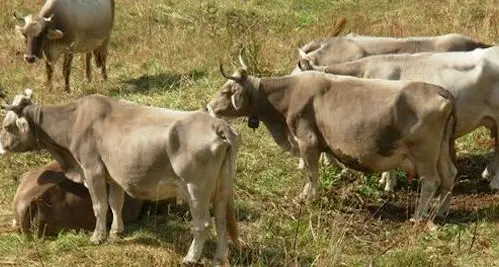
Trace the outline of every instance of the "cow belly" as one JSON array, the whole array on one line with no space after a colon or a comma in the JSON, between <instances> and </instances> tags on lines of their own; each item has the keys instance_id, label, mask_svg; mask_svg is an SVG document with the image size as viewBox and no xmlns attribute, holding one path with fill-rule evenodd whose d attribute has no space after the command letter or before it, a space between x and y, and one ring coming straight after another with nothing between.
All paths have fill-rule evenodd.
<instances>
[{"instance_id":1,"label":"cow belly","mask_svg":"<svg viewBox=\"0 0 499 267\"><path fill-rule=\"evenodd\" d=\"M149 177L144 181L137 183L127 183L122 186L125 191L131 196L136 199L155 201L166 199L174 197L179 196L183 198L187 195L187 188L185 184L178 178L155 179L151 179Z\"/></svg>"}]
</instances>

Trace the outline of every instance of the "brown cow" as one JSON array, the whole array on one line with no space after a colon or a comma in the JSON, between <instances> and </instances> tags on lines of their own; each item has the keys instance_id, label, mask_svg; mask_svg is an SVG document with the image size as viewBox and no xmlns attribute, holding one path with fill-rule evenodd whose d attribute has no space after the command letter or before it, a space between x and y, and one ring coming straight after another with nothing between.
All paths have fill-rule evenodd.
<instances>
[{"instance_id":1,"label":"brown cow","mask_svg":"<svg viewBox=\"0 0 499 267\"><path fill-rule=\"evenodd\" d=\"M21 176L21 181L18 187L13 202L14 216L13 227L19 227L22 233L29 234L36 232L39 236L44 235L53 235L65 229L78 229L93 230L95 223L95 217L93 213L91 198L87 188L82 184L73 182L66 177L60 166L56 161L53 161L42 167L28 171ZM123 216L123 222L128 223L133 222L139 219L142 209L142 201L133 199L126 194L124 203ZM112 214L109 211L108 216L109 223Z\"/></svg>"},{"instance_id":2,"label":"brown cow","mask_svg":"<svg viewBox=\"0 0 499 267\"><path fill-rule=\"evenodd\" d=\"M25 22L24 26L16 26L16 31L22 34L26 41L26 52L23 59L29 63L34 63L44 55L46 64L47 82L51 88L54 65L60 56L64 53L63 73L65 80L65 90L69 92L69 80L73 53L85 53L86 77L91 82L91 64L92 52L95 56L96 65L101 68L102 78L107 79L106 63L110 36L113 27L114 15L114 0L71 1L55 0L47 0L37 15L31 14L24 17L15 16Z\"/></svg>"},{"instance_id":3,"label":"brown cow","mask_svg":"<svg viewBox=\"0 0 499 267\"><path fill-rule=\"evenodd\" d=\"M277 78L258 78L248 75L246 67L240 57L243 68L239 69L231 76L225 74L220 64L220 71L228 80L217 95L205 108L214 116L225 118L246 116L260 119L269 130L275 141L283 148L299 154L304 160L309 180L300 196L313 198L316 194L319 156L321 152L333 153L343 164L358 170L372 172L400 167L409 171L416 170L422 178L421 198L414 219L421 219L428 211L430 199L440 184L442 189L442 205L437 215L444 215L450 203L449 195L457 171L451 157L454 141L452 135L455 122L453 97L448 91L438 86L420 82L361 79L347 76L339 76L315 72L305 72Z\"/></svg>"}]
</instances>

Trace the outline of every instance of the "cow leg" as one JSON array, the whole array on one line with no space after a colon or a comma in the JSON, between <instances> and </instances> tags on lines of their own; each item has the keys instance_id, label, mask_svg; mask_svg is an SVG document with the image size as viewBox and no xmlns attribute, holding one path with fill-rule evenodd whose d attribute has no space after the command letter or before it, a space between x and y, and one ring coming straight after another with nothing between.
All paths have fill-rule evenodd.
<instances>
[{"instance_id":1,"label":"cow leg","mask_svg":"<svg viewBox=\"0 0 499 267\"><path fill-rule=\"evenodd\" d=\"M183 262L185 264L196 263L200 258L203 247L208 235L208 229L210 225L211 221L209 210L209 195L204 188L199 188L199 186L191 184L188 184L187 188L188 188L190 203L190 208L193 221L193 240L186 256L184 257Z\"/></svg>"},{"instance_id":2,"label":"cow leg","mask_svg":"<svg viewBox=\"0 0 499 267\"><path fill-rule=\"evenodd\" d=\"M74 55L72 55L74 54L69 52L64 54L63 73L65 81L65 91L69 93L70 91L69 81L70 81L71 66Z\"/></svg>"},{"instance_id":3,"label":"cow leg","mask_svg":"<svg viewBox=\"0 0 499 267\"><path fill-rule=\"evenodd\" d=\"M96 66L101 68L102 79L107 80L107 68L106 68L108 52L108 47L109 39L106 39L102 45L98 48L94 50L94 54L96 62Z\"/></svg>"},{"instance_id":4,"label":"cow leg","mask_svg":"<svg viewBox=\"0 0 499 267\"><path fill-rule=\"evenodd\" d=\"M111 209L113 217L110 232L110 237L115 238L124 232L124 227L122 215L122 211L124 202L124 190L117 184L111 181L109 189L109 205Z\"/></svg>"},{"instance_id":5,"label":"cow leg","mask_svg":"<svg viewBox=\"0 0 499 267\"><path fill-rule=\"evenodd\" d=\"M98 244L104 242L106 238L107 230L106 224L106 220L108 209L108 201L104 171L100 165L90 169L84 168L84 172L85 178L89 192L91 197L94 214L96 218L96 225L92 236L90 240L93 243Z\"/></svg>"},{"instance_id":6,"label":"cow leg","mask_svg":"<svg viewBox=\"0 0 499 267\"><path fill-rule=\"evenodd\" d=\"M228 210L230 191L229 185L226 184L223 180L219 181L220 185L215 194L214 200L215 218L215 224L217 235L217 246L214 259L214 263L218 266L224 266L224 264L228 262L227 255L228 257L228 241L227 224L228 212L233 212Z\"/></svg>"},{"instance_id":7,"label":"cow leg","mask_svg":"<svg viewBox=\"0 0 499 267\"><path fill-rule=\"evenodd\" d=\"M53 86L52 82L54 67L53 69L54 62L50 62L49 60L45 60L46 72L46 85L49 89L51 91L53 90Z\"/></svg>"},{"instance_id":8,"label":"cow leg","mask_svg":"<svg viewBox=\"0 0 499 267\"><path fill-rule=\"evenodd\" d=\"M92 54L91 52L87 52L85 55L85 70L87 81L90 82L92 81L92 71L91 66Z\"/></svg>"},{"instance_id":9,"label":"cow leg","mask_svg":"<svg viewBox=\"0 0 499 267\"><path fill-rule=\"evenodd\" d=\"M454 185L456 174L457 176L457 169L453 161L455 157L455 153L454 143L452 143L456 141L450 139L450 134L447 134L452 132L452 123L449 122L443 140L441 144L440 154L437 165L438 171L440 175L441 181L440 206L436 215L436 217L441 218L445 217L449 209L451 200L452 189Z\"/></svg>"},{"instance_id":10,"label":"cow leg","mask_svg":"<svg viewBox=\"0 0 499 267\"><path fill-rule=\"evenodd\" d=\"M499 143L497 134L499 130L495 124L493 130L491 130L493 138L494 138L494 153L492 158L485 170L482 174L482 177L485 178L493 177L490 182L489 185L492 189L499 189L499 173L497 172L497 168L499 164ZM499 118L494 121L499 121Z\"/></svg>"},{"instance_id":11,"label":"cow leg","mask_svg":"<svg viewBox=\"0 0 499 267\"><path fill-rule=\"evenodd\" d=\"M430 163L419 164L418 163L416 167L421 177L421 190L419 202L412 220L420 220L427 216L431 201L437 189L440 184L439 174L437 170L436 162L428 162Z\"/></svg>"},{"instance_id":12,"label":"cow leg","mask_svg":"<svg viewBox=\"0 0 499 267\"><path fill-rule=\"evenodd\" d=\"M382 185L384 185L384 191L387 192L393 192L397 182L396 179L396 172L395 170L391 170L382 173L381 178L378 182Z\"/></svg>"}]
</instances>

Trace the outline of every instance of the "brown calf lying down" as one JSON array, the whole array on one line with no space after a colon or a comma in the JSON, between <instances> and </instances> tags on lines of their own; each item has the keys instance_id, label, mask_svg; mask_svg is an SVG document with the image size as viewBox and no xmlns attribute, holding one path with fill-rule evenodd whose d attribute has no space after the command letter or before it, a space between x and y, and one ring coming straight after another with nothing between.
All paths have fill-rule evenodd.
<instances>
[{"instance_id":1,"label":"brown calf lying down","mask_svg":"<svg viewBox=\"0 0 499 267\"><path fill-rule=\"evenodd\" d=\"M93 230L95 223L95 218L92 207L92 202L87 188L82 184L71 181L65 175L57 161L53 161L42 167L28 171L21 176L21 181L17 189L13 202L14 216L13 227L19 227L22 233L28 234L35 233L39 236L44 235L54 235L62 230L69 229L78 229ZM125 223L138 220L142 210L143 202L125 195L125 202L123 212L123 219ZM107 221L111 222L111 212L109 212Z\"/></svg>"}]
</instances>

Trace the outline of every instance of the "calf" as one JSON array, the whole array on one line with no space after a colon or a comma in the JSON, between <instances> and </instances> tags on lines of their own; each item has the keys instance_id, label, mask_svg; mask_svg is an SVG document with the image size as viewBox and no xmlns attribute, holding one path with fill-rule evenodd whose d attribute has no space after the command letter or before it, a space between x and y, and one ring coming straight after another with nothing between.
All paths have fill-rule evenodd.
<instances>
[{"instance_id":1,"label":"calf","mask_svg":"<svg viewBox=\"0 0 499 267\"><path fill-rule=\"evenodd\" d=\"M95 217L92 210L92 202L87 188L82 184L73 182L66 177L61 167L55 160L42 167L31 170L23 174L15 195L13 203L14 217L13 226L20 229L22 233L30 235L33 231L38 235L54 235L62 230L73 229L79 229L92 230L95 225ZM124 223L128 223L133 222L139 219L142 209L142 201L134 199L125 194L123 217ZM108 218L112 215L109 211Z\"/></svg>"},{"instance_id":2,"label":"calf","mask_svg":"<svg viewBox=\"0 0 499 267\"><path fill-rule=\"evenodd\" d=\"M349 75L357 77L396 80L417 80L439 85L449 90L456 98L457 126L455 136L460 137L481 126L487 127L491 132L495 140L495 152L491 160L482 174L483 178L494 177L489 185L493 188L499 188L499 180L497 169L499 162L499 144L497 140L499 117L499 101L496 97L499 93L499 47L492 47L485 49L478 49L467 52L428 53L390 55L381 55L368 57L354 61L324 66L317 66L310 61L303 52L299 67L303 70L316 70L339 75ZM394 185L394 175L390 179Z\"/></svg>"},{"instance_id":3,"label":"calf","mask_svg":"<svg viewBox=\"0 0 499 267\"><path fill-rule=\"evenodd\" d=\"M236 156L239 140L237 133L225 121L213 118L204 112L185 112L146 107L121 101L117 101L101 95L88 95L68 104L53 106L44 106L31 104L31 91L27 90L24 95L17 95L11 105L3 106L8 110L0 132L0 154L7 152L21 152L44 148L58 161L68 178L86 184L89 190L96 222L91 241L99 244L107 238L106 219L109 204L113 217L110 234L115 235L124 231L122 212L125 191L133 198L157 201L180 195L189 205L194 225L193 232L194 238L183 262L190 263L198 261L208 234L208 227L211 223L209 204L213 203L215 214L215 224L217 232L216 264L226 264L228 252L228 235L237 243L237 226L234 214L232 184L235 173ZM106 183L109 187L109 195L106 189Z\"/></svg>"},{"instance_id":4,"label":"calf","mask_svg":"<svg viewBox=\"0 0 499 267\"><path fill-rule=\"evenodd\" d=\"M221 65L219 70L228 80L217 95L209 103L206 108L213 116L226 118L246 116L261 120L268 129L276 142L284 149L300 155L303 160L309 179L300 197L316 197L319 153L324 152L331 153L347 166L363 171L373 171L388 170L398 167L408 170L416 170L422 178L422 186L420 200L413 219L421 219L428 210L430 197L435 193L438 186L442 187L442 205L438 213L439 216L444 214L448 208L450 200L447 196L450 192L456 173L456 169L450 155L454 144L452 135L454 123L453 109L454 103L452 95L441 87L420 82L373 80L331 75L317 72L307 72L276 78L257 78L249 75L242 59L242 68L237 70L232 76L225 74Z\"/></svg>"},{"instance_id":5,"label":"calf","mask_svg":"<svg viewBox=\"0 0 499 267\"><path fill-rule=\"evenodd\" d=\"M16 25L16 31L24 36L26 43L26 51L24 55L24 60L29 63L34 63L44 55L48 84L51 88L54 65L60 56L64 53L63 73L65 80L65 90L69 92L70 88L69 84L71 65L74 53L85 53L86 78L91 82L91 64L92 52L95 56L96 65L101 68L102 78L107 79L106 65L110 35L113 27L114 15L114 0L71 1L57 0L47 0L37 15L33 14L28 15L23 18L17 15L20 20L24 21L25 25L21 26Z\"/></svg>"}]
</instances>

